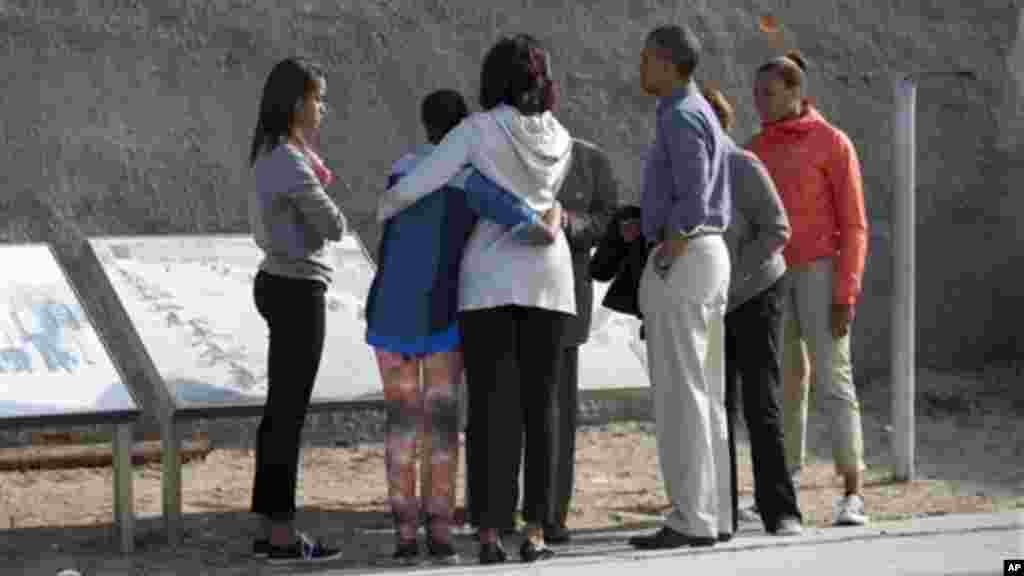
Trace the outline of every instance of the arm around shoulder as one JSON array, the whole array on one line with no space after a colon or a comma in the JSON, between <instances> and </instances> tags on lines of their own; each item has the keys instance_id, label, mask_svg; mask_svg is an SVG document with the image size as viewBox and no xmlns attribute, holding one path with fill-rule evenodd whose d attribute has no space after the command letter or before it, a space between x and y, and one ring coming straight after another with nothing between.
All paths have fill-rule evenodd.
<instances>
[{"instance_id":1,"label":"arm around shoulder","mask_svg":"<svg viewBox=\"0 0 1024 576\"><path fill-rule=\"evenodd\" d=\"M465 190L467 205L475 213L482 218L510 227L531 222L540 226L540 216L522 200L518 197L504 189L475 169L470 172L465 182Z\"/></svg>"},{"instance_id":2,"label":"arm around shoulder","mask_svg":"<svg viewBox=\"0 0 1024 576\"><path fill-rule=\"evenodd\" d=\"M423 197L439 189L458 173L469 161L473 152L474 131L473 116L470 116L450 131L432 152L394 186L381 194L378 200L378 222L386 220Z\"/></svg>"}]
</instances>

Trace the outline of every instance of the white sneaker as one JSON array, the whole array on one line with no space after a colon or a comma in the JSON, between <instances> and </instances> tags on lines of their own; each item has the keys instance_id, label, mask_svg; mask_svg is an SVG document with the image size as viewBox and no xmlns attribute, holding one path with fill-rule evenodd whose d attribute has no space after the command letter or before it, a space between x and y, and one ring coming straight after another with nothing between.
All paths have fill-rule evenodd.
<instances>
[{"instance_id":1,"label":"white sneaker","mask_svg":"<svg viewBox=\"0 0 1024 576\"><path fill-rule=\"evenodd\" d=\"M863 499L860 495L854 494L840 499L837 505L834 524L837 526L861 526L867 524L869 519L865 512Z\"/></svg>"},{"instance_id":2,"label":"white sneaker","mask_svg":"<svg viewBox=\"0 0 1024 576\"><path fill-rule=\"evenodd\" d=\"M777 536L796 536L801 535L803 531L801 523L794 517L785 517L779 520L776 530L774 533Z\"/></svg>"},{"instance_id":3,"label":"white sneaker","mask_svg":"<svg viewBox=\"0 0 1024 576\"><path fill-rule=\"evenodd\" d=\"M466 523L459 525L452 526L451 531L453 535L460 536L475 536L477 529L467 522Z\"/></svg>"},{"instance_id":4,"label":"white sneaker","mask_svg":"<svg viewBox=\"0 0 1024 576\"><path fill-rule=\"evenodd\" d=\"M738 521L744 523L760 523L761 521L759 511L755 503L750 505L750 506L738 509L737 513Z\"/></svg>"}]
</instances>

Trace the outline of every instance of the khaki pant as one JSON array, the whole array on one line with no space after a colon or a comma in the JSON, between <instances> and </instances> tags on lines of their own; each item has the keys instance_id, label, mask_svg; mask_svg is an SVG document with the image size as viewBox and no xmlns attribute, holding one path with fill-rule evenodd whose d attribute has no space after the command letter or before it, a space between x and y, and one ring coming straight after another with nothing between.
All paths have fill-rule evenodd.
<instances>
[{"instance_id":1,"label":"khaki pant","mask_svg":"<svg viewBox=\"0 0 1024 576\"><path fill-rule=\"evenodd\" d=\"M807 373L798 367L803 360L805 346L810 356L812 376L817 393L825 393L832 435L833 456L838 474L842 475L863 470L863 439L859 404L854 386L850 350L850 334L836 340L831 334L831 311L833 288L833 259L826 258L788 270L789 292L786 297L783 345L784 362L783 409L785 452L787 468L792 472L803 468L806 445L806 426L810 378L793 378L794 373Z\"/></svg>"},{"instance_id":2,"label":"khaki pant","mask_svg":"<svg viewBox=\"0 0 1024 576\"><path fill-rule=\"evenodd\" d=\"M664 280L653 270L654 257L649 258L640 283L639 306L644 318L660 465L667 493L673 508L665 522L670 529L692 536L713 537L732 531L730 469L726 416L724 404L725 382L724 318L727 300L730 271L729 255L724 241L718 235L692 239Z\"/></svg>"}]
</instances>

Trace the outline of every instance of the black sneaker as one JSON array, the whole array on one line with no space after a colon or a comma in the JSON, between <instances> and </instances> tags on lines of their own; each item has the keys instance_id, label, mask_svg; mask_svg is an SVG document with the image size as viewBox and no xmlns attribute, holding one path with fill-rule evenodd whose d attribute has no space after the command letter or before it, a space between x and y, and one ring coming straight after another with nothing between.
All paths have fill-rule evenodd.
<instances>
[{"instance_id":1,"label":"black sneaker","mask_svg":"<svg viewBox=\"0 0 1024 576\"><path fill-rule=\"evenodd\" d=\"M413 565L418 563L420 558L420 552L417 540L399 541L392 556L393 560L404 565Z\"/></svg>"},{"instance_id":2,"label":"black sneaker","mask_svg":"<svg viewBox=\"0 0 1024 576\"><path fill-rule=\"evenodd\" d=\"M531 563L543 560L552 559L555 555L554 551L542 543L538 545L526 539L521 546L520 551L521 560L526 563Z\"/></svg>"},{"instance_id":3,"label":"black sneaker","mask_svg":"<svg viewBox=\"0 0 1024 576\"><path fill-rule=\"evenodd\" d=\"M267 557L271 547L269 539L257 539L253 541L253 549L252 553L254 557L261 558Z\"/></svg>"},{"instance_id":4,"label":"black sneaker","mask_svg":"<svg viewBox=\"0 0 1024 576\"><path fill-rule=\"evenodd\" d=\"M341 549L331 548L300 533L297 540L290 545L281 547L270 544L267 555L268 562L274 564L287 564L318 563L341 559L342 553Z\"/></svg>"},{"instance_id":5,"label":"black sneaker","mask_svg":"<svg viewBox=\"0 0 1024 576\"><path fill-rule=\"evenodd\" d=\"M503 563L507 561L507 554L503 546L500 542L490 542L492 543L481 544L479 550L479 563L483 565Z\"/></svg>"},{"instance_id":6,"label":"black sneaker","mask_svg":"<svg viewBox=\"0 0 1024 576\"><path fill-rule=\"evenodd\" d=\"M451 544L446 542L435 542L432 538L428 538L426 544L429 555L433 563L443 565L458 565L460 560L459 556Z\"/></svg>"}]
</instances>

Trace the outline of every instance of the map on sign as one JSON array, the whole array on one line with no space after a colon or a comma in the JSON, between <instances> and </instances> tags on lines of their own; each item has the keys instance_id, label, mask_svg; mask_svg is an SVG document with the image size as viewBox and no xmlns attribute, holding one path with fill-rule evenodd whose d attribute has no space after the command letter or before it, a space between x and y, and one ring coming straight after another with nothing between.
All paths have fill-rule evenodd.
<instances>
[{"instance_id":1,"label":"map on sign","mask_svg":"<svg viewBox=\"0 0 1024 576\"><path fill-rule=\"evenodd\" d=\"M90 320L49 247L45 245L0 245L0 266L4 271L0 286L0 418L80 413L95 413L135 410L136 406Z\"/></svg>"},{"instance_id":2,"label":"map on sign","mask_svg":"<svg viewBox=\"0 0 1024 576\"><path fill-rule=\"evenodd\" d=\"M249 236L147 236L99 238L90 240L104 269L178 407L215 406L264 400L267 389L267 325L254 306L252 284L263 254ZM373 266L357 236L346 236L343 241L331 245L336 270L334 282L327 293L327 332L323 356L313 394L314 400L346 401L374 398L383 391L374 356L365 342L364 302L373 274Z\"/></svg>"}]
</instances>

